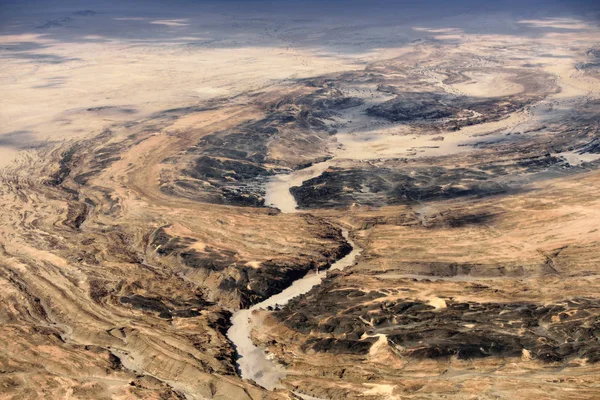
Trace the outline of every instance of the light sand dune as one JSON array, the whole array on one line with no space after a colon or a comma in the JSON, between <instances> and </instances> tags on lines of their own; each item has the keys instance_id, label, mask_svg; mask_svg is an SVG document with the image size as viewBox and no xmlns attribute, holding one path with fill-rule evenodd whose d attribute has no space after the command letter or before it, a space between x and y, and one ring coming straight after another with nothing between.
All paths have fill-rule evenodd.
<instances>
[{"instance_id":1,"label":"light sand dune","mask_svg":"<svg viewBox=\"0 0 600 400\"><path fill-rule=\"evenodd\" d=\"M461 93L468 96L483 97L500 97L520 93L524 90L523 86L513 82L510 79L510 75L506 74L492 72L485 74L483 73L467 72L464 74L472 80L463 83L451 85Z\"/></svg>"}]
</instances>

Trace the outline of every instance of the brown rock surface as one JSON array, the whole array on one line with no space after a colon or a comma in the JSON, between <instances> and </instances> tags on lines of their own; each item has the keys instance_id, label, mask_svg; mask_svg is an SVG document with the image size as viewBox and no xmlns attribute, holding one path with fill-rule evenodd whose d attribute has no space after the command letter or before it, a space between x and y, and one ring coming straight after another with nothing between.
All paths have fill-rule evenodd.
<instances>
[{"instance_id":1,"label":"brown rock surface","mask_svg":"<svg viewBox=\"0 0 600 400\"><path fill-rule=\"evenodd\" d=\"M324 21L295 17L281 20L173 7L170 13L187 17L131 16L129 11L53 10L47 21L9 7L0 33L3 67L0 78L5 90L0 141L0 398L229 399L470 399L481 398L592 399L600 397L600 83L597 63L599 26L581 17L530 19L502 16L500 25L461 14L422 26L395 21L358 24L355 18ZM267 390L246 377L236 359L242 352L228 336L233 313L271 298L316 269L324 281L291 301L249 313L248 336L286 371L276 390ZM360 253L352 266L324 273L335 262Z\"/></svg>"}]
</instances>

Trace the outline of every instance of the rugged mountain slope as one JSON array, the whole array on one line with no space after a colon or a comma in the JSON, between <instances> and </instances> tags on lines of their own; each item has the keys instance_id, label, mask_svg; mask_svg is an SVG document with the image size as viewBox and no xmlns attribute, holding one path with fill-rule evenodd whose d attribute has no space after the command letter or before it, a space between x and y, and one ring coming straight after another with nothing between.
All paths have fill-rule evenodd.
<instances>
[{"instance_id":1,"label":"rugged mountain slope","mask_svg":"<svg viewBox=\"0 0 600 400\"><path fill-rule=\"evenodd\" d=\"M13 398L297 399L299 395L326 399L463 398L598 398L600 391L599 267L600 263L600 123L596 25L573 19L511 20L508 34L496 26L453 28L450 20L432 27L380 25L329 27L298 19L282 22L209 15L204 26L215 40L200 39L189 20L103 14L86 11L35 25L46 34L1 35L10 68L2 75L12 102L31 96L33 117L16 107L8 107L10 132L0 138L0 147L20 145L19 158L0 171L0 330L0 397ZM249 335L288 373L272 392L241 376L235 345L227 335L233 313L269 298L313 270L321 271L323 283L285 305L250 313ZM322 272L352 250L343 228L361 252L355 263L342 271ZM123 37L114 41L108 29L122 23L131 24ZM97 24L89 33L81 19L99 17L108 25ZM148 25L166 27L157 38L147 38ZM124 69L117 79L111 66L107 59ZM29 146L16 139L36 138ZM65 84L71 78L84 89ZM230 29L244 33L232 38Z\"/></svg>"},{"instance_id":2,"label":"rugged mountain slope","mask_svg":"<svg viewBox=\"0 0 600 400\"><path fill-rule=\"evenodd\" d=\"M125 396L183 396L239 398L262 398L261 390L241 382L235 375L234 350L224 336L231 310L250 304L282 289L310 269L330 263L348 251L339 230L323 220L308 215L291 218L268 209L237 208L208 204L163 193L159 178L172 164L162 162L214 130L221 130L257 115L244 110L198 112L193 127L180 134L168 121L152 120L131 128L115 127L89 140L74 143L30 159L18 168L2 172L2 302L7 305L2 314L3 336L10 339L3 351L3 391L28 397L58 398L72 392L82 397ZM187 116L175 121L179 128Z\"/></svg>"}]
</instances>

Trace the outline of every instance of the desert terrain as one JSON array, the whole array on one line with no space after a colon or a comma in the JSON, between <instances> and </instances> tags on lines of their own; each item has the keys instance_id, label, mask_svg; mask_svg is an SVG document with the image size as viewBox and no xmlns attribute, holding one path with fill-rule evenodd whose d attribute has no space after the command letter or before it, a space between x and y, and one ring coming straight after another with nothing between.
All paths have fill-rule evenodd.
<instances>
[{"instance_id":1,"label":"desert terrain","mask_svg":"<svg viewBox=\"0 0 600 400\"><path fill-rule=\"evenodd\" d=\"M38 399L596 399L600 392L600 9L588 2L558 2L542 7L431 3L432 9L382 1L294 5L174 1L168 8L162 2L51 2L28 7L7 0L0 12L0 86L0 300L0 399Z\"/></svg>"}]
</instances>

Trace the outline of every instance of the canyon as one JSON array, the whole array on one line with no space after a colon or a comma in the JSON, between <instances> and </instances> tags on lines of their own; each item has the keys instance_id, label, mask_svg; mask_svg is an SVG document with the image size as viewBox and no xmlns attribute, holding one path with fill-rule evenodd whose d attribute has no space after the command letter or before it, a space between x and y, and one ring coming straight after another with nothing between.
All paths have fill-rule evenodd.
<instances>
[{"instance_id":1,"label":"canyon","mask_svg":"<svg viewBox=\"0 0 600 400\"><path fill-rule=\"evenodd\" d=\"M59 7L48 5L28 10L7 3L0 18L0 54L3 60L0 141L0 335L0 398L163 399L520 399L593 399L600 396L600 136L600 14L564 8L467 11L442 8L428 17L410 9L361 14L349 4L347 17L324 6L323 16L305 15L303 9L264 10L261 6L174 3L168 10L154 2L105 6L100 1L85 8L67 1Z\"/></svg>"}]
</instances>

